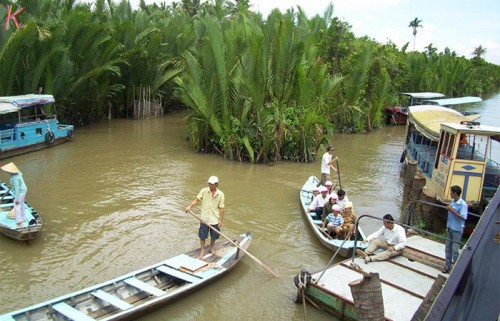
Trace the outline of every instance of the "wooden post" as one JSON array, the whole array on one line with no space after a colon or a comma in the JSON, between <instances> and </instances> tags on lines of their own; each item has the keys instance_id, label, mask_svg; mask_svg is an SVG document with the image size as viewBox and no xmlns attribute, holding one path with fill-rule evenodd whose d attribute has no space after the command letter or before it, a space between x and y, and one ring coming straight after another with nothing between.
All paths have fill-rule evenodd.
<instances>
[{"instance_id":1,"label":"wooden post","mask_svg":"<svg viewBox=\"0 0 500 321\"><path fill-rule=\"evenodd\" d=\"M434 301L441 290L446 280L446 278L440 274L439 274L428 293L415 313L410 321L424 321Z\"/></svg>"},{"instance_id":2,"label":"wooden post","mask_svg":"<svg viewBox=\"0 0 500 321\"><path fill-rule=\"evenodd\" d=\"M354 306L357 317L356 320L361 321L381 321L385 320L382 290L378 273L370 273L368 274L364 273L363 279L354 281L349 284L354 302Z\"/></svg>"},{"instance_id":3,"label":"wooden post","mask_svg":"<svg viewBox=\"0 0 500 321\"><path fill-rule=\"evenodd\" d=\"M402 212L400 218L400 222L405 222L408 214L408 206L410 199L410 194L412 190L413 180L415 176L417 169L417 162L413 161L408 161L406 168L404 170L404 185L402 205Z\"/></svg>"}]
</instances>

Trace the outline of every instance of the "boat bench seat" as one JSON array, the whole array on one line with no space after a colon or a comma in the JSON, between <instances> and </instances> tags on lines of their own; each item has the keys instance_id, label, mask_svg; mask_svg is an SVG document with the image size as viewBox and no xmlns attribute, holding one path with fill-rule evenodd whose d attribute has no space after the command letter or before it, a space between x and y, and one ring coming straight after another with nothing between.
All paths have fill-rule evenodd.
<instances>
[{"instance_id":1,"label":"boat bench seat","mask_svg":"<svg viewBox=\"0 0 500 321\"><path fill-rule=\"evenodd\" d=\"M3 204L0 204L0 207L13 207L14 205L14 203L7 203Z\"/></svg>"},{"instance_id":2,"label":"boat bench seat","mask_svg":"<svg viewBox=\"0 0 500 321\"><path fill-rule=\"evenodd\" d=\"M125 279L124 282L134 287L159 297L159 296L163 296L165 293L164 291L151 285L140 280L134 277L130 277L132 278Z\"/></svg>"},{"instance_id":3,"label":"boat bench seat","mask_svg":"<svg viewBox=\"0 0 500 321\"><path fill-rule=\"evenodd\" d=\"M196 283L200 281L200 278L196 276L174 269L164 265L163 265L156 267L157 270L163 273L167 274L190 283Z\"/></svg>"},{"instance_id":4,"label":"boat bench seat","mask_svg":"<svg viewBox=\"0 0 500 321\"><path fill-rule=\"evenodd\" d=\"M76 321L95 321L95 319L94 319L80 311L63 302L61 302L52 306L52 308L66 317L71 320Z\"/></svg>"},{"instance_id":5,"label":"boat bench seat","mask_svg":"<svg viewBox=\"0 0 500 321\"><path fill-rule=\"evenodd\" d=\"M322 224L322 221L320 220L313 220L313 223L318 225Z\"/></svg>"},{"instance_id":6,"label":"boat bench seat","mask_svg":"<svg viewBox=\"0 0 500 321\"><path fill-rule=\"evenodd\" d=\"M122 310L126 310L133 307L134 306L125 301L119 298L101 290L97 290L97 291L90 293L94 296Z\"/></svg>"}]
</instances>

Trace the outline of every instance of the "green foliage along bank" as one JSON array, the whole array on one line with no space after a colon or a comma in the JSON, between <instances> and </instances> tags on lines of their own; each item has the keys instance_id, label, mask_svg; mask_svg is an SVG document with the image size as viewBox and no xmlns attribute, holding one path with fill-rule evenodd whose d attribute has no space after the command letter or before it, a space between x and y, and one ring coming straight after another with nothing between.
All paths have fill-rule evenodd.
<instances>
[{"instance_id":1,"label":"green foliage along bank","mask_svg":"<svg viewBox=\"0 0 500 321\"><path fill-rule=\"evenodd\" d=\"M305 162L314 160L318 148L336 132L364 132L383 125L383 106L389 104L394 93L400 91L439 91L449 96L482 95L498 91L500 87L500 67L486 62L480 57L486 48L478 47L475 58L467 59L447 50L439 54L430 44L425 52L407 52L408 45L400 49L391 42L382 44L366 37L355 38L348 23L335 17L332 6L327 7L323 16L308 18L302 10L274 11L264 18L248 9L248 1L233 2L217 0L212 3L186 0L168 5L142 5L135 11L126 0L118 3L100 0L90 3L77 3L73 0L21 0L18 4L26 9L18 18L24 24L21 29L2 30L0 34L0 96L36 93L39 87L56 97L59 119L81 127L108 117L133 117L135 103L145 87L151 94L149 98L162 105L165 111L188 109L187 130L189 141L195 151L218 153L229 159L260 163L285 159ZM6 17L5 6L0 6L0 17Z\"/></svg>"}]
</instances>

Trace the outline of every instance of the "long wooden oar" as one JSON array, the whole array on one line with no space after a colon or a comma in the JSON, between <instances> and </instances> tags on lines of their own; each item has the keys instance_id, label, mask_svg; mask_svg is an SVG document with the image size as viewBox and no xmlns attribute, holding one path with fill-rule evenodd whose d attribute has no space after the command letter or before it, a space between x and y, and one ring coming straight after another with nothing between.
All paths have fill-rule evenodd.
<instances>
[{"instance_id":1,"label":"long wooden oar","mask_svg":"<svg viewBox=\"0 0 500 321\"><path fill-rule=\"evenodd\" d=\"M336 159L337 170L339 185L340 185L340 189L342 189L342 187L340 175L340 171L338 159Z\"/></svg>"},{"instance_id":2,"label":"long wooden oar","mask_svg":"<svg viewBox=\"0 0 500 321\"><path fill-rule=\"evenodd\" d=\"M232 244L241 250L260 265L274 276L279 278L279 274L276 273L273 268L266 264L256 257L240 246L224 234L205 222L205 221L195 214L190 210L189 209L189 213L192 215L202 223L208 226L209 228L217 233L226 239Z\"/></svg>"}]
</instances>

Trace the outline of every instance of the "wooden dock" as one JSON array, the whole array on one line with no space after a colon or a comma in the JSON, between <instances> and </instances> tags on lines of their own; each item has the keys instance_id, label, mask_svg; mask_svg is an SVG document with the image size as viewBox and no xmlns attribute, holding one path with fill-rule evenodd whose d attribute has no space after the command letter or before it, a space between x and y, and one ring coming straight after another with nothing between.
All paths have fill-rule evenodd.
<instances>
[{"instance_id":1,"label":"wooden dock","mask_svg":"<svg viewBox=\"0 0 500 321\"><path fill-rule=\"evenodd\" d=\"M421 304L440 272L444 259L445 249L444 244L415 235L408 238L408 244L403 255L384 261L371 262L367 265L362 257L357 257L343 261L327 269L321 278L322 271L312 274L313 280L306 288L306 297L319 307L346 320L357 320L356 314L354 310L354 304L349 283L362 279L364 273L378 273L380 278L386 320L410 320ZM426 257L435 264L427 265L407 257L415 258L417 252L419 261L424 262Z\"/></svg>"}]
</instances>

